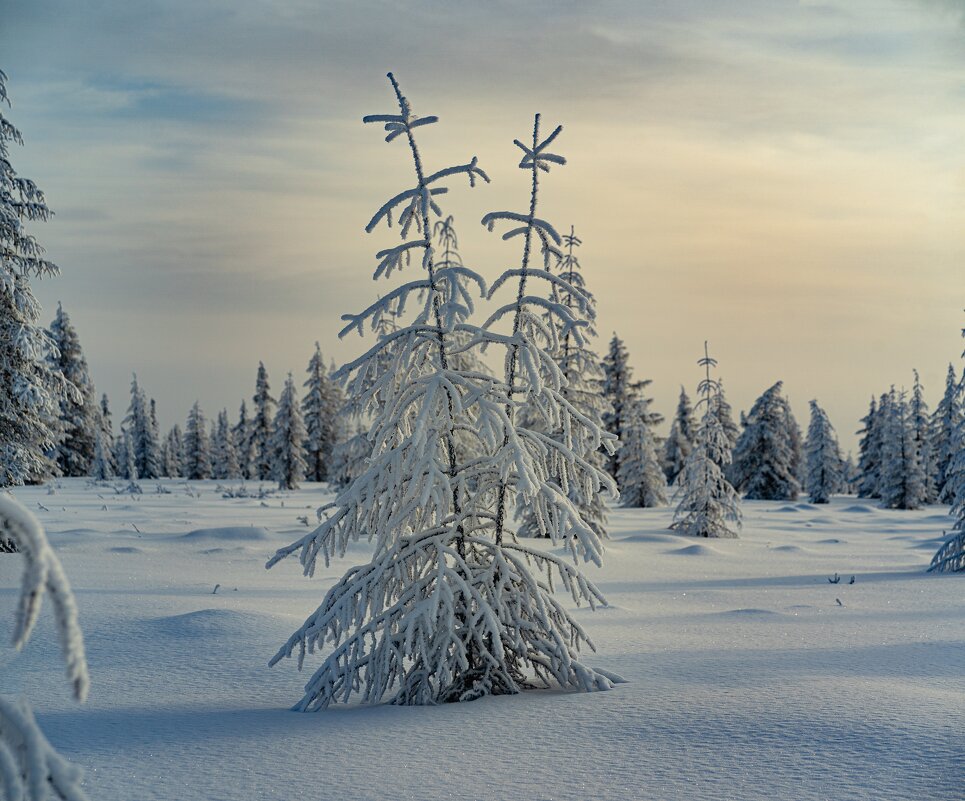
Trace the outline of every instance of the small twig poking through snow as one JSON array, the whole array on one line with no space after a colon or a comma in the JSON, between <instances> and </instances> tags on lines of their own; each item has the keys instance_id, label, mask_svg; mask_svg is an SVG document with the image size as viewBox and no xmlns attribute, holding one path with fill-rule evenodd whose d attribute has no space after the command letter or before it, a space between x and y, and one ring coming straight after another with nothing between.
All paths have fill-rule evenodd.
<instances>
[{"instance_id":1,"label":"small twig poking through snow","mask_svg":"<svg viewBox=\"0 0 965 801\"><path fill-rule=\"evenodd\" d=\"M307 514L302 516L298 516L297 519L300 523L309 528L310 524Z\"/></svg>"},{"instance_id":2,"label":"small twig poking through snow","mask_svg":"<svg viewBox=\"0 0 965 801\"><path fill-rule=\"evenodd\" d=\"M837 584L839 583L841 579L840 575L836 572L833 577L828 577L828 582L832 584Z\"/></svg>"},{"instance_id":3,"label":"small twig poking through snow","mask_svg":"<svg viewBox=\"0 0 965 801\"><path fill-rule=\"evenodd\" d=\"M138 527L133 522L129 523L131 524L135 531L135 533L136 531L140 537L141 533Z\"/></svg>"},{"instance_id":4,"label":"small twig poking through snow","mask_svg":"<svg viewBox=\"0 0 965 801\"><path fill-rule=\"evenodd\" d=\"M216 584L212 592L212 595L218 594L217 593L221 585L219 583L217 584Z\"/></svg>"},{"instance_id":5,"label":"small twig poking through snow","mask_svg":"<svg viewBox=\"0 0 965 801\"><path fill-rule=\"evenodd\" d=\"M849 585L853 585L855 583L856 579L855 575L850 576Z\"/></svg>"},{"instance_id":6,"label":"small twig poking through snow","mask_svg":"<svg viewBox=\"0 0 965 801\"><path fill-rule=\"evenodd\" d=\"M835 600L836 600L837 605L842 607L844 606L840 599L836 598Z\"/></svg>"},{"instance_id":7,"label":"small twig poking through snow","mask_svg":"<svg viewBox=\"0 0 965 801\"><path fill-rule=\"evenodd\" d=\"M37 505L40 511L49 512L49 509L45 506L39 502L38 501Z\"/></svg>"}]
</instances>

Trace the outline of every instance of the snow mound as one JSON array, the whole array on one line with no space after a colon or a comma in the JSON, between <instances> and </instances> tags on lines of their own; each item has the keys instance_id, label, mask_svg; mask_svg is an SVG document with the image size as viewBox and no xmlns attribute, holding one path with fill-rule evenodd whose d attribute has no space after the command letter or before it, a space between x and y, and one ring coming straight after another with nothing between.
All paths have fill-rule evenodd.
<instances>
[{"instance_id":1,"label":"snow mound","mask_svg":"<svg viewBox=\"0 0 965 801\"><path fill-rule=\"evenodd\" d=\"M665 553L674 555L693 556L720 555L720 552L704 544L696 544L665 552Z\"/></svg>"},{"instance_id":2,"label":"snow mound","mask_svg":"<svg viewBox=\"0 0 965 801\"><path fill-rule=\"evenodd\" d=\"M801 511L801 508L791 505L786 505L779 507L772 511L786 513L790 512L797 513Z\"/></svg>"},{"instance_id":3,"label":"snow mound","mask_svg":"<svg viewBox=\"0 0 965 801\"><path fill-rule=\"evenodd\" d=\"M264 541L269 539L268 531L264 527L254 526L238 526L232 527L198 529L183 535L180 539L189 541L206 540L233 541Z\"/></svg>"},{"instance_id":4,"label":"snow mound","mask_svg":"<svg viewBox=\"0 0 965 801\"><path fill-rule=\"evenodd\" d=\"M672 534L647 533L634 534L615 541L619 542L632 543L637 542L660 543L662 544L671 543L677 540L676 536Z\"/></svg>"},{"instance_id":5,"label":"snow mound","mask_svg":"<svg viewBox=\"0 0 965 801\"><path fill-rule=\"evenodd\" d=\"M801 552L803 549L798 546L794 545L786 544L788 545L783 545L772 548L771 550L777 552L789 552L787 553Z\"/></svg>"},{"instance_id":6,"label":"snow mound","mask_svg":"<svg viewBox=\"0 0 965 801\"><path fill-rule=\"evenodd\" d=\"M115 546L107 549L107 552L111 553L126 554L139 554L144 552L142 549L134 546Z\"/></svg>"},{"instance_id":7,"label":"snow mound","mask_svg":"<svg viewBox=\"0 0 965 801\"><path fill-rule=\"evenodd\" d=\"M875 510L872 506L859 504L853 504L842 509L843 512L856 513L870 513Z\"/></svg>"},{"instance_id":8,"label":"snow mound","mask_svg":"<svg viewBox=\"0 0 965 801\"><path fill-rule=\"evenodd\" d=\"M236 637L247 636L253 631L263 628L269 617L261 614L224 609L208 608L183 614L161 617L149 621L152 627L157 633L174 638L199 638Z\"/></svg>"},{"instance_id":9,"label":"snow mound","mask_svg":"<svg viewBox=\"0 0 965 801\"><path fill-rule=\"evenodd\" d=\"M847 541L836 538L827 538L829 539L818 540L815 544L823 545L834 544L846 544Z\"/></svg>"}]
</instances>

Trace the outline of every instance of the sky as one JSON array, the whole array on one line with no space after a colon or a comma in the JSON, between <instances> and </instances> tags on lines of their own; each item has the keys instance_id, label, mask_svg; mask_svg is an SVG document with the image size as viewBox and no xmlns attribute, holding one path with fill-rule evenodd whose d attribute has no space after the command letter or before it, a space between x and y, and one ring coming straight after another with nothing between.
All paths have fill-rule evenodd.
<instances>
[{"instance_id":1,"label":"sky","mask_svg":"<svg viewBox=\"0 0 965 801\"><path fill-rule=\"evenodd\" d=\"M812 397L825 406L847 449L871 394L911 384L917 367L934 408L950 361L960 367L965 299L965 0L704 0L337 2L301 0L5 0L0 23L0 66L7 74L12 107L3 111L25 136L12 158L17 171L42 186L56 217L32 230L63 273L34 287L49 319L61 300L79 332L98 390L108 392L116 415L126 407L131 371L156 400L163 426L182 420L196 398L210 415L252 396L258 360L266 362L276 395L288 370L301 379L316 342L339 363L371 345L354 335L339 341L340 314L365 307L390 285L372 283L375 252L398 242L396 230L363 231L374 210L413 182L402 139L388 145L362 115L394 111L386 71L395 72L418 115L439 115L441 123L421 130L421 146L430 170L478 157L493 184L474 189L454 183L444 209L455 216L464 260L491 280L518 259L518 250L478 224L488 210L526 211L528 182L512 140L528 135L535 111L564 128L556 147L569 161L544 179L539 215L581 236L585 279L597 298L600 353L615 330L625 340L638 378L651 378L655 409L671 416L681 384L694 394L704 339L709 340L732 405L745 410L765 388L782 379L802 427Z\"/></svg>"}]
</instances>

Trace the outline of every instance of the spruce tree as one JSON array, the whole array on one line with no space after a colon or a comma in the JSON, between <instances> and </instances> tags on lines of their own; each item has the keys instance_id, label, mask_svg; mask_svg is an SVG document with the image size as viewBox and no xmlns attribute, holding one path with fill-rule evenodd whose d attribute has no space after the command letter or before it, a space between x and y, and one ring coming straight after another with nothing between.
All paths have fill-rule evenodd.
<instances>
[{"instance_id":1,"label":"spruce tree","mask_svg":"<svg viewBox=\"0 0 965 801\"><path fill-rule=\"evenodd\" d=\"M726 399L723 380L718 380L719 389L715 403L715 411L730 445L731 452L739 439L741 429L734 421L732 408Z\"/></svg>"},{"instance_id":2,"label":"spruce tree","mask_svg":"<svg viewBox=\"0 0 965 801\"><path fill-rule=\"evenodd\" d=\"M793 432L789 429L789 408L781 393L783 384L780 380L763 393L755 402L745 420L745 427L733 452L734 465L733 474L735 488L744 493L746 498L766 500L794 500L800 491L800 484L795 471Z\"/></svg>"},{"instance_id":3,"label":"spruce tree","mask_svg":"<svg viewBox=\"0 0 965 801\"><path fill-rule=\"evenodd\" d=\"M243 399L240 407L238 423L233 427L232 432L242 478L247 479L257 479L257 463L255 442L251 434L251 422L248 417L246 403Z\"/></svg>"},{"instance_id":4,"label":"spruce tree","mask_svg":"<svg viewBox=\"0 0 965 801\"><path fill-rule=\"evenodd\" d=\"M788 446L791 454L790 467L792 474L797 481L799 489L804 487L806 480L807 466L804 454L804 441L801 430L792 412L790 404L782 395L784 410L785 428L788 438Z\"/></svg>"},{"instance_id":5,"label":"spruce tree","mask_svg":"<svg viewBox=\"0 0 965 801\"><path fill-rule=\"evenodd\" d=\"M315 351L307 367L308 378L303 385L307 392L302 402L302 414L306 428L305 444L306 480L321 482L329 480L333 450L338 440L339 418L344 402L340 388L329 376L318 342L315 342Z\"/></svg>"},{"instance_id":6,"label":"spruce tree","mask_svg":"<svg viewBox=\"0 0 965 801\"><path fill-rule=\"evenodd\" d=\"M253 398L254 414L250 421L248 436L248 446L254 458L254 462L250 470L250 478L260 480L270 480L272 471L271 442L275 405L275 399L271 396L267 370L260 361L256 379L256 389Z\"/></svg>"},{"instance_id":7,"label":"spruce tree","mask_svg":"<svg viewBox=\"0 0 965 801\"><path fill-rule=\"evenodd\" d=\"M662 415L649 410L650 399L644 397L644 390L650 384L651 380L634 381L627 348L622 340L614 333L607 353L603 358L601 365L604 374L602 390L604 396L611 407L603 414L604 429L620 442L624 426L629 424L637 412L646 415L648 426L653 430L664 421ZM619 469L619 450L607 457L606 468L610 475L616 477Z\"/></svg>"},{"instance_id":8,"label":"spruce tree","mask_svg":"<svg viewBox=\"0 0 965 801\"><path fill-rule=\"evenodd\" d=\"M348 427L350 435L336 444L333 450L332 462L330 470L330 481L336 489L341 490L345 489L357 478L364 473L369 461L372 451L372 444L368 438L366 426L356 419L354 424Z\"/></svg>"},{"instance_id":9,"label":"spruce tree","mask_svg":"<svg viewBox=\"0 0 965 801\"><path fill-rule=\"evenodd\" d=\"M645 415L641 410L630 418L624 429L625 439L621 447L621 457L617 479L620 489L620 498L622 506L648 508L667 505L667 484L665 474L658 458L653 435Z\"/></svg>"},{"instance_id":10,"label":"spruce tree","mask_svg":"<svg viewBox=\"0 0 965 801\"><path fill-rule=\"evenodd\" d=\"M924 392L917 369L913 370L914 382L911 398L909 402L909 419L913 434L913 440L922 469L923 481L922 500L924 504L935 503L938 499L936 488L937 460L937 455L933 446L933 437L932 426L927 403L924 398Z\"/></svg>"},{"instance_id":11,"label":"spruce tree","mask_svg":"<svg viewBox=\"0 0 965 801\"><path fill-rule=\"evenodd\" d=\"M678 502L671 528L688 535L712 538L737 538L742 521L739 495L727 479L725 472L731 461L730 443L718 414L720 383L711 376L711 369L717 367L717 361L710 356L705 341L705 354L697 363L705 369L705 376L698 385L698 409L703 406L703 414L694 438L694 445L678 478L675 496Z\"/></svg>"},{"instance_id":12,"label":"spruce tree","mask_svg":"<svg viewBox=\"0 0 965 801\"><path fill-rule=\"evenodd\" d=\"M190 480L203 480L211 477L211 460L210 443L207 430L207 422L199 403L196 401L189 413L187 420L184 437L184 477Z\"/></svg>"},{"instance_id":13,"label":"spruce tree","mask_svg":"<svg viewBox=\"0 0 965 801\"><path fill-rule=\"evenodd\" d=\"M164 475L170 478L179 478L184 476L184 447L181 427L175 423L166 436L162 451L162 462Z\"/></svg>"},{"instance_id":14,"label":"spruce tree","mask_svg":"<svg viewBox=\"0 0 965 801\"><path fill-rule=\"evenodd\" d=\"M113 429L112 415L110 410L108 397L106 393L101 395L99 415L100 433L105 457L108 461L110 470L113 475L117 475L118 471L116 453L114 446L115 439Z\"/></svg>"},{"instance_id":15,"label":"spruce tree","mask_svg":"<svg viewBox=\"0 0 965 801\"><path fill-rule=\"evenodd\" d=\"M672 485L675 481L692 449L695 438L697 425L694 419L694 414L690 400L682 385L675 415L670 432L664 447L663 460L667 483Z\"/></svg>"},{"instance_id":16,"label":"spruce tree","mask_svg":"<svg viewBox=\"0 0 965 801\"><path fill-rule=\"evenodd\" d=\"M272 478L277 481L280 489L298 489L300 481L304 480L307 467L303 455L306 431L292 375L289 373L279 400L278 407L273 423L273 430L271 444L272 468Z\"/></svg>"},{"instance_id":17,"label":"spruce tree","mask_svg":"<svg viewBox=\"0 0 965 801\"><path fill-rule=\"evenodd\" d=\"M138 477L142 479L155 479L161 475L160 451L155 432L156 422L152 420L148 401L143 389L139 386L136 374L133 374L131 386L131 399L124 425L130 435L135 455Z\"/></svg>"},{"instance_id":18,"label":"spruce tree","mask_svg":"<svg viewBox=\"0 0 965 801\"><path fill-rule=\"evenodd\" d=\"M893 388L890 393L883 422L881 479L880 492L882 506L886 508L909 510L921 508L925 495L925 475L918 448L915 441L915 435L907 401L904 392L896 393Z\"/></svg>"},{"instance_id":19,"label":"spruce tree","mask_svg":"<svg viewBox=\"0 0 965 801\"><path fill-rule=\"evenodd\" d=\"M845 487L844 467L836 435L828 417L815 399L810 404L811 415L806 444L807 472L807 487L810 503L825 504L829 502L831 495L840 491Z\"/></svg>"},{"instance_id":20,"label":"spruce tree","mask_svg":"<svg viewBox=\"0 0 965 801\"><path fill-rule=\"evenodd\" d=\"M212 477L218 479L234 480L242 478L241 471L228 418L227 410L223 409L218 416L214 435L212 439Z\"/></svg>"},{"instance_id":21,"label":"spruce tree","mask_svg":"<svg viewBox=\"0 0 965 801\"><path fill-rule=\"evenodd\" d=\"M9 103L6 88L6 75L0 70L0 487L40 483L53 474L56 465L48 455L55 445L51 429L59 402L65 396L78 402L76 391L49 363L54 346L48 334L39 323L40 307L30 287L30 278L41 279L59 273L58 266L44 258L44 250L26 228L26 223L47 221L51 215L42 192L31 180L19 176L11 163L10 145L23 145L21 134L3 115L2 106Z\"/></svg>"},{"instance_id":22,"label":"spruce tree","mask_svg":"<svg viewBox=\"0 0 965 801\"><path fill-rule=\"evenodd\" d=\"M557 577L577 601L598 601L600 593L573 567L553 553L520 545L508 525L512 512L530 504L541 511L540 525L578 557L599 562L601 542L550 476L602 490L611 486L606 477L555 441L517 424L517 414L535 394L544 397L546 418L574 427L574 437L595 448L604 444L603 431L577 416L561 398L561 377L552 371L553 330L542 325L540 313L550 301L536 289L549 280L565 291L565 282L548 270L562 240L550 224L536 216L539 173L566 160L547 150L561 129L542 140L537 116L531 146L518 142L531 185L529 213L494 212L482 218L490 229L503 220L514 226L505 237L523 239L521 266L506 271L487 291L483 278L469 268L439 270L429 215L443 216L438 204L445 180L459 176L488 180L475 161L427 173L415 140L417 128L437 122L435 117L416 117L390 74L401 113L369 116L364 121L384 123L390 142L401 136L410 149L416 185L387 201L366 228L398 219L404 243L379 252L375 278L387 277L412 259L423 271L358 314L347 315L345 333L371 327L390 308L404 309L407 299L415 305L408 323L340 371L350 377L349 392L364 391L358 406L375 414L369 436L374 448L367 468L326 510L329 516L316 531L277 553L271 564L298 551L309 574L320 555L327 561L362 536L375 542L373 561L352 569L329 590L322 604L272 661L330 643L334 649L309 682L299 710L315 710L359 694L362 701L427 704L514 693L534 684L589 690L609 689L616 676L582 665L576 651L587 635L549 589L550 575ZM449 354L470 345L504 351L502 377L451 367ZM503 287L514 291L515 300L499 305L483 326L470 323L477 295L495 296ZM472 459L460 463L456 448L455 431L473 435ZM584 321L559 304L555 310L578 331ZM379 353L391 352L390 374L380 371Z\"/></svg>"},{"instance_id":23,"label":"spruce tree","mask_svg":"<svg viewBox=\"0 0 965 801\"><path fill-rule=\"evenodd\" d=\"M65 476L85 476L90 473L100 422L94 387L77 333L62 306L59 302L57 312L49 330L55 349L51 354L51 369L56 373L60 373L78 392L61 397L59 407L59 437L53 453L60 473Z\"/></svg>"},{"instance_id":24,"label":"spruce tree","mask_svg":"<svg viewBox=\"0 0 965 801\"><path fill-rule=\"evenodd\" d=\"M602 427L604 415L612 409L600 390L604 377L599 357L588 345L597 334L592 318L582 330L582 344L578 342L572 331L559 329L559 318L548 308L541 316L549 330L557 326L553 359L562 377L561 396L580 414ZM563 249L556 261L555 271L570 287L579 292L579 296L570 291L562 291L554 284L551 289L551 300L566 307L574 318L580 315L581 304L589 303L595 315L595 300L587 288L577 250L583 243L571 225L570 232L563 236ZM581 484L571 484L566 491L569 498L599 537L606 537L607 507L604 499L599 492L587 492ZM531 403L521 410L520 423L533 430L539 430L568 448L580 448L582 443L573 439L568 432L541 417L539 403ZM534 509L525 508L518 533L524 536L534 536L539 530ZM579 451L579 455L598 469L605 469L606 458L599 449L588 452ZM642 399L634 420L646 409ZM474 369L473 365L465 364L466 369ZM630 437L638 436L636 432L631 432ZM652 434L649 443L653 446Z\"/></svg>"},{"instance_id":25,"label":"spruce tree","mask_svg":"<svg viewBox=\"0 0 965 801\"><path fill-rule=\"evenodd\" d=\"M965 420L959 418L952 434L949 450L954 454L945 469L946 493L952 500L951 514L956 520L953 529L953 534L946 540L933 557L929 570L935 572L965 572ZM962 329L962 336L965 337L965 329ZM965 351L961 356L965 359Z\"/></svg>"},{"instance_id":26,"label":"spruce tree","mask_svg":"<svg viewBox=\"0 0 965 801\"><path fill-rule=\"evenodd\" d=\"M932 418L932 434L935 456L935 478L936 496L941 503L952 504L956 500L953 483L948 481L951 466L960 444L957 438L959 428L965 416L963 412L963 386L965 386L965 374L962 381L958 380L953 365L949 363L944 394Z\"/></svg>"},{"instance_id":27,"label":"spruce tree","mask_svg":"<svg viewBox=\"0 0 965 801\"><path fill-rule=\"evenodd\" d=\"M114 467L112 443L106 440L103 432L99 429L96 434L94 457L91 464L89 474L91 477L100 481L107 481L115 477L116 473Z\"/></svg>"},{"instance_id":28,"label":"spruce tree","mask_svg":"<svg viewBox=\"0 0 965 801\"><path fill-rule=\"evenodd\" d=\"M865 417L861 418L862 428L856 433L860 435L859 446L858 477L858 496L864 498L880 498L879 492L881 465L881 428L876 399L872 396L869 406L869 410Z\"/></svg>"},{"instance_id":29,"label":"spruce tree","mask_svg":"<svg viewBox=\"0 0 965 801\"><path fill-rule=\"evenodd\" d=\"M120 435L121 447L119 461L119 473L120 477L125 478L133 484L138 480L139 476L133 435L128 429L122 428Z\"/></svg>"}]
</instances>

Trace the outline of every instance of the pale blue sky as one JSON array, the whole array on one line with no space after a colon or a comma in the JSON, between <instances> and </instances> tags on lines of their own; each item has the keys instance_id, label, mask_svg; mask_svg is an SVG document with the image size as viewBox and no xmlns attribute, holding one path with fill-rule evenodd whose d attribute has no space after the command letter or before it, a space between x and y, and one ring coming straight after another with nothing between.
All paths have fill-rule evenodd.
<instances>
[{"instance_id":1,"label":"pale blue sky","mask_svg":"<svg viewBox=\"0 0 965 801\"><path fill-rule=\"evenodd\" d=\"M359 339L336 342L339 313L367 304L379 289L370 279L373 253L393 239L361 230L373 210L410 181L402 153L359 122L362 114L392 110L385 72L394 69L418 112L442 117L422 141L426 159L437 167L478 154L494 185L450 195L467 260L491 278L517 254L477 224L486 210L524 207L526 187L511 140L526 133L535 110L566 127L558 147L571 161L545 181L544 216L581 234L588 283L598 296L602 340L616 329L627 341L639 376L651 376L658 409L671 414L680 383L696 384L702 341L709 337L734 406L746 408L763 388L783 378L799 418L806 425L808 399L819 397L848 446L869 394L910 380L918 366L934 406L948 360L959 360L965 271L965 2L678 0L663 2L338 2L6 0L0 47L13 105L8 115L26 137L14 165L45 188L56 219L34 230L64 274L37 287L49 318L60 299L77 325L97 383L122 410L132 369L158 401L164 425L181 419L197 396L209 414L251 395L257 362L264 359L277 390L287 370L302 372L316 340L337 360L359 352Z\"/></svg>"}]
</instances>

